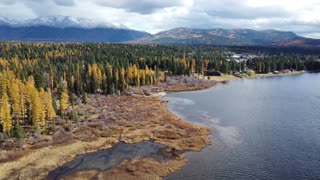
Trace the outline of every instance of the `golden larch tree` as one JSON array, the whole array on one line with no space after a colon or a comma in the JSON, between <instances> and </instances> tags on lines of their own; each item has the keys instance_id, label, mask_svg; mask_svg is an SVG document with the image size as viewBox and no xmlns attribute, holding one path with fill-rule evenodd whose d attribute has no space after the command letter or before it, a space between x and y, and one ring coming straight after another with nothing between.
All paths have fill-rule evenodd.
<instances>
[{"instance_id":1,"label":"golden larch tree","mask_svg":"<svg viewBox=\"0 0 320 180\"><path fill-rule=\"evenodd\" d=\"M3 73L0 72L0 91L1 91L0 93L2 94L7 92L8 80L7 76L7 72L5 71L1 72Z\"/></svg>"},{"instance_id":2,"label":"golden larch tree","mask_svg":"<svg viewBox=\"0 0 320 180\"><path fill-rule=\"evenodd\" d=\"M12 108L13 112L12 111L13 117L17 120L19 118L20 118L21 111L20 98L20 92L19 88L20 80L18 79L13 79L13 82L9 84L8 88L11 99L12 104Z\"/></svg>"},{"instance_id":3,"label":"golden larch tree","mask_svg":"<svg viewBox=\"0 0 320 180\"><path fill-rule=\"evenodd\" d=\"M12 119L10 111L10 107L9 100L7 93L3 93L2 95L1 106L1 110L0 117L1 123L3 127L3 132L9 132L11 130L12 126Z\"/></svg>"},{"instance_id":4,"label":"golden larch tree","mask_svg":"<svg viewBox=\"0 0 320 180\"><path fill-rule=\"evenodd\" d=\"M42 122L41 117L42 119L42 107L41 100L39 94L39 93L36 88L32 88L29 95L30 97L31 112L32 116L33 123L35 126L39 126Z\"/></svg>"},{"instance_id":5,"label":"golden larch tree","mask_svg":"<svg viewBox=\"0 0 320 180\"><path fill-rule=\"evenodd\" d=\"M45 97L46 93L43 88L40 88L39 94L40 102L41 103L39 107L40 109L39 108L40 113L40 117L39 119L42 126L45 126L46 122L46 111L45 107L47 102L46 101Z\"/></svg>"},{"instance_id":6,"label":"golden larch tree","mask_svg":"<svg viewBox=\"0 0 320 180\"><path fill-rule=\"evenodd\" d=\"M56 115L56 113L53 107L52 102L53 104L51 92L50 88L47 89L45 100L46 98L46 106L45 106L48 118L49 119L51 119L55 117Z\"/></svg>"},{"instance_id":7,"label":"golden larch tree","mask_svg":"<svg viewBox=\"0 0 320 180\"><path fill-rule=\"evenodd\" d=\"M69 105L69 97L68 93L67 88L64 88L64 90L61 94L60 101L60 107L61 113L67 109Z\"/></svg>"},{"instance_id":8,"label":"golden larch tree","mask_svg":"<svg viewBox=\"0 0 320 180\"><path fill-rule=\"evenodd\" d=\"M27 94L27 92L25 84L20 80L19 83L19 93L20 93L19 97L20 97L19 101L20 111L19 116L23 121L24 119L24 118L26 110L26 106L25 104L28 92Z\"/></svg>"}]
</instances>

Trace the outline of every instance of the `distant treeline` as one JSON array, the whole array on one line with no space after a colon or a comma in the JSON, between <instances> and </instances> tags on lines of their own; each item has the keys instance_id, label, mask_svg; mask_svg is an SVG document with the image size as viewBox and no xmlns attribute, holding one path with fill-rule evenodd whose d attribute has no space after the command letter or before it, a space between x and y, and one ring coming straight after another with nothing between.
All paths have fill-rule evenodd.
<instances>
[{"instance_id":1,"label":"distant treeline","mask_svg":"<svg viewBox=\"0 0 320 180\"><path fill-rule=\"evenodd\" d=\"M245 66L260 72L270 72L276 70L290 69L303 70L319 70L319 56L315 54L315 50L310 54L306 54L311 49L291 48L257 47L222 47L200 46L177 46L143 45L107 44L81 43L0 43L0 57L1 59L0 70L13 70L18 77L23 81L27 80L28 76L33 76L35 80L35 86L39 89L39 87L57 89L65 80L68 85L69 92L79 95L85 92L89 93L102 92L106 94L115 94L118 90L121 92L130 85L135 86L151 84L159 81L166 75L177 75L197 73L203 74L205 70L209 70L213 69L225 73L230 73L233 71L244 71ZM229 53L230 51L241 53L250 53L259 56L244 63L238 63L231 58ZM225 60L230 58L230 62Z\"/></svg>"},{"instance_id":2,"label":"distant treeline","mask_svg":"<svg viewBox=\"0 0 320 180\"><path fill-rule=\"evenodd\" d=\"M243 72L248 68L253 69L258 72L270 72L276 70L290 69L305 70L320 70L318 55L301 53L294 50L290 54L287 50L283 53L277 52L273 54L273 50L265 49L249 49L243 48L243 53L252 53L259 56L248 61L239 63L233 59L230 51L238 52L239 47L186 46L142 45L96 43L7 43L0 43L0 126L3 131L10 131L12 127L22 122L38 126L45 126L46 122L56 116L56 112L61 115L69 106L74 104L76 95L85 99L86 93L116 94L120 95L130 86L137 86L154 84L166 80L167 75L182 75L205 74L205 70L213 70L229 74L235 71ZM56 102L61 102L57 106Z\"/></svg>"},{"instance_id":3,"label":"distant treeline","mask_svg":"<svg viewBox=\"0 0 320 180\"><path fill-rule=\"evenodd\" d=\"M227 46L229 47L224 47L230 49L235 52L238 53L243 53L243 52L255 54L260 54L277 55L281 55L279 54L286 55L305 55L310 56L308 55L319 56L320 54L320 48L318 47L298 47L300 46L294 47L289 47L283 46L285 47L273 46Z\"/></svg>"},{"instance_id":4,"label":"distant treeline","mask_svg":"<svg viewBox=\"0 0 320 180\"><path fill-rule=\"evenodd\" d=\"M144 45L110 44L98 43L0 43L0 71L7 70L12 70L22 81L26 81L30 75L34 77L36 88L50 88L55 91L65 82L70 93L74 93L80 95L84 93L95 93L98 91L105 94L113 94L119 91L121 92L129 86L135 86L152 84L165 79L165 75L190 75L194 73L204 74L204 71L213 69L225 73L230 73L233 71L244 71L246 66L259 72L271 72L275 70L291 69L302 70L320 70L319 57L313 50L311 54L305 54L304 49L290 48L256 47L223 47L201 46L178 46ZM231 58L230 51L244 54L248 53L258 55L257 57L245 62L238 63Z\"/></svg>"}]
</instances>

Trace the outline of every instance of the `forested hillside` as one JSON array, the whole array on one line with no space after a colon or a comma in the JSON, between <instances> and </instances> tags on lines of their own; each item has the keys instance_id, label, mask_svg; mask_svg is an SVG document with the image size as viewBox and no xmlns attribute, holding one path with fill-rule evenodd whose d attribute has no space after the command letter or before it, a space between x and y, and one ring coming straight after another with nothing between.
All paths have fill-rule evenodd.
<instances>
[{"instance_id":1,"label":"forested hillside","mask_svg":"<svg viewBox=\"0 0 320 180\"><path fill-rule=\"evenodd\" d=\"M268 30L258 31L251 29L224 29L220 28L212 29L202 29L180 28L175 28L170 30L160 32L156 34L147 36L137 39L133 40L133 42L140 43L172 44L197 45L208 45L231 46L265 46L288 47L320 47L320 41L316 39L307 38L299 36L292 32L286 31Z\"/></svg>"}]
</instances>

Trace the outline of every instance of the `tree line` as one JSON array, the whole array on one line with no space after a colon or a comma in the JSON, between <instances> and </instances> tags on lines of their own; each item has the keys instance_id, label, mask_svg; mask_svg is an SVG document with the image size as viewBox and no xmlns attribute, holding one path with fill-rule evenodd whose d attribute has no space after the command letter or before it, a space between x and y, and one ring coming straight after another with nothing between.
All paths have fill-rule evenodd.
<instances>
[{"instance_id":1,"label":"tree line","mask_svg":"<svg viewBox=\"0 0 320 180\"><path fill-rule=\"evenodd\" d=\"M204 74L208 70L214 70L229 74L235 71L244 72L246 67L254 69L258 72L268 72L290 68L312 70L320 69L318 57L314 55L287 54L283 55L265 55L240 63L230 58L230 52L234 49L230 47L192 46L137 45L98 43L23 43L0 43L0 130L7 133L19 127L28 125L38 128L45 129L50 121L54 120L57 115L62 116L66 110L74 105L77 97L86 100L86 93L98 93L108 95L116 94L120 95L131 86L151 85L166 80L166 76Z\"/></svg>"}]
</instances>

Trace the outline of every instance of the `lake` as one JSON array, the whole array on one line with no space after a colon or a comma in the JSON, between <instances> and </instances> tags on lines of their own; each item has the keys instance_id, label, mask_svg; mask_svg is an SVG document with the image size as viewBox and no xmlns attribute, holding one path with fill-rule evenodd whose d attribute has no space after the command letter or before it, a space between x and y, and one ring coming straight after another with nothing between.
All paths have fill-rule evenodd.
<instances>
[{"instance_id":1,"label":"lake","mask_svg":"<svg viewBox=\"0 0 320 180\"><path fill-rule=\"evenodd\" d=\"M250 79L231 81L224 84L219 84L207 90L201 91L168 94L165 99L169 100L168 107L171 111L189 122L206 126L212 129L211 139L213 144L199 152L186 152L188 163L184 168L165 179L241 179L245 180L252 179L320 179L320 73L305 73L300 75Z\"/></svg>"}]
</instances>

